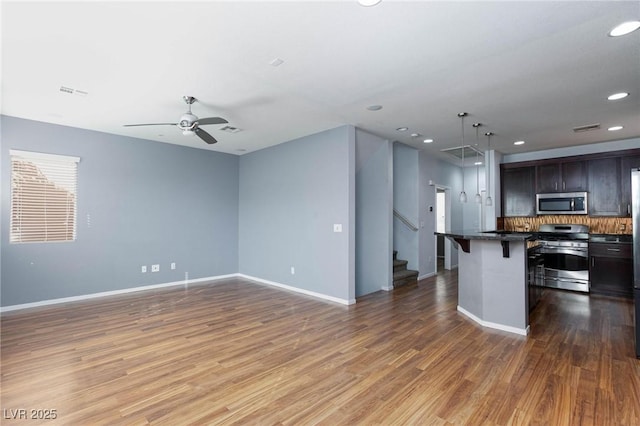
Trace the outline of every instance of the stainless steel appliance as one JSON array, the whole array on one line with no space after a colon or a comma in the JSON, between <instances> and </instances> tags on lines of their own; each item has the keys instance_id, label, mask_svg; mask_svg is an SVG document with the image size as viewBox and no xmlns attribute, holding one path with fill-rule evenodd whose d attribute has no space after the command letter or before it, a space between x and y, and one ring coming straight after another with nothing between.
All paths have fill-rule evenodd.
<instances>
[{"instance_id":1,"label":"stainless steel appliance","mask_svg":"<svg viewBox=\"0 0 640 426\"><path fill-rule=\"evenodd\" d=\"M584 292L589 292L589 256L588 247L589 229L587 225L564 224L542 224L538 232L537 237L539 244L538 252L543 256L544 268L544 286L549 287Z\"/></svg>"},{"instance_id":2,"label":"stainless steel appliance","mask_svg":"<svg viewBox=\"0 0 640 426\"><path fill-rule=\"evenodd\" d=\"M631 170L631 188L632 192L631 196L632 204L631 209L632 215L633 249L633 263L634 291L635 313L635 328L636 356L640 359L640 168Z\"/></svg>"},{"instance_id":3,"label":"stainless steel appliance","mask_svg":"<svg viewBox=\"0 0 640 426\"><path fill-rule=\"evenodd\" d=\"M540 252L540 247L536 246L527 249L528 258L527 279L528 283L529 309L530 313L537 305L542 297L542 290L544 286L544 267L543 256Z\"/></svg>"},{"instance_id":4,"label":"stainless steel appliance","mask_svg":"<svg viewBox=\"0 0 640 426\"><path fill-rule=\"evenodd\" d=\"M587 214L588 210L587 196L587 192L573 192L569 193L554 193L536 194L536 211L538 215L547 214Z\"/></svg>"}]
</instances>

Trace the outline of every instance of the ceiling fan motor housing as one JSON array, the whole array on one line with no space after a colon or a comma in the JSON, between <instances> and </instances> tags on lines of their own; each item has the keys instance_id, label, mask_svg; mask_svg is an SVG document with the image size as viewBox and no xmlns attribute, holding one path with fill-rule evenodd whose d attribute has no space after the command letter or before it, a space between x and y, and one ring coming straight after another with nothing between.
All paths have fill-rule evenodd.
<instances>
[{"instance_id":1,"label":"ceiling fan motor housing","mask_svg":"<svg viewBox=\"0 0 640 426\"><path fill-rule=\"evenodd\" d=\"M198 117L193 114L189 112L187 112L181 116L178 126L180 129L185 130L193 129L195 126L198 119Z\"/></svg>"}]
</instances>

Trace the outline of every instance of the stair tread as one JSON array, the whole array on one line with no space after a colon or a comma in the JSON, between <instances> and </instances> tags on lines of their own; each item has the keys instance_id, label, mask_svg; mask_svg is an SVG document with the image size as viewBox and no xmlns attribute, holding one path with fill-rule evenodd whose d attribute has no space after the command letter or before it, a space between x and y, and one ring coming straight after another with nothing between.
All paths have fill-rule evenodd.
<instances>
[{"instance_id":1,"label":"stair tread","mask_svg":"<svg viewBox=\"0 0 640 426\"><path fill-rule=\"evenodd\" d=\"M393 273L393 277L394 281L397 280L403 279L415 276L416 277L419 275L418 271L412 270L407 270L409 269L405 270L397 271Z\"/></svg>"},{"instance_id":2,"label":"stair tread","mask_svg":"<svg viewBox=\"0 0 640 426\"><path fill-rule=\"evenodd\" d=\"M393 264L394 266L405 265L409 262L406 260L395 259L393 262Z\"/></svg>"}]
</instances>

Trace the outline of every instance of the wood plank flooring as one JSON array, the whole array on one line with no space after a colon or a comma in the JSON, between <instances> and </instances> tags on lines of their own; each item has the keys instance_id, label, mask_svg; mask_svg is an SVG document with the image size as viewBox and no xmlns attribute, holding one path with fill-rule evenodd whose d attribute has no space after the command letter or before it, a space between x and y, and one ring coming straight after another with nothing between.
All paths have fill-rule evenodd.
<instances>
[{"instance_id":1,"label":"wood plank flooring","mask_svg":"<svg viewBox=\"0 0 640 426\"><path fill-rule=\"evenodd\" d=\"M1 424L128 425L234 424L339 425L399 424L426 425L640 425L640 361L633 356L632 301L547 290L532 317L531 335L524 337L480 327L456 312L457 277L455 270L388 293L380 292L361 298L356 305L347 307L275 289L240 279L229 279L206 285L170 289L7 313L1 317ZM55 420L16 419L22 408L30 418L33 410L55 410Z\"/></svg>"}]
</instances>

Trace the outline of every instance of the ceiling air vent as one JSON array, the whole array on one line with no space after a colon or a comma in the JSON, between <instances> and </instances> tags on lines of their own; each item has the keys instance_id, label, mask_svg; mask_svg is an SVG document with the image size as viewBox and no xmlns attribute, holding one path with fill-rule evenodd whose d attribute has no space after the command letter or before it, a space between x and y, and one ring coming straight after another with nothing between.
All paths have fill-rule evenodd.
<instances>
[{"instance_id":1,"label":"ceiling air vent","mask_svg":"<svg viewBox=\"0 0 640 426\"><path fill-rule=\"evenodd\" d=\"M597 124L592 124L583 126L575 127L574 126L573 131L577 133L591 131L600 129L600 123L595 123Z\"/></svg>"},{"instance_id":2,"label":"ceiling air vent","mask_svg":"<svg viewBox=\"0 0 640 426\"><path fill-rule=\"evenodd\" d=\"M227 125L219 129L222 131L224 131L230 133L237 133L241 131L239 128Z\"/></svg>"},{"instance_id":3,"label":"ceiling air vent","mask_svg":"<svg viewBox=\"0 0 640 426\"><path fill-rule=\"evenodd\" d=\"M61 84L59 91L65 93L70 94L74 94L79 96L83 96L83 97L88 95L88 92L81 90L72 88L62 85Z\"/></svg>"}]
</instances>

